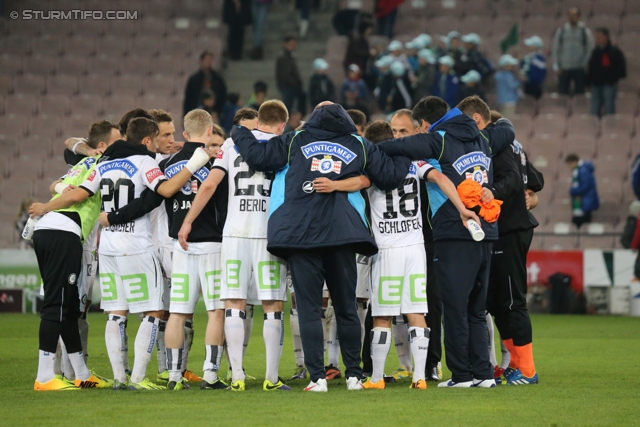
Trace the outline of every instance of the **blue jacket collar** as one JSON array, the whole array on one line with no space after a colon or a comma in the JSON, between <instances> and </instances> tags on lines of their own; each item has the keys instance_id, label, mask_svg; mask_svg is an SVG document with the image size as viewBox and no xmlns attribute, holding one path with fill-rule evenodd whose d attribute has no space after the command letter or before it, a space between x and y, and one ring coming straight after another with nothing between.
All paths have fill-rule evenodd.
<instances>
[{"instance_id":1,"label":"blue jacket collar","mask_svg":"<svg viewBox=\"0 0 640 427\"><path fill-rule=\"evenodd\" d=\"M458 108L454 108L449 111L440 119L431 125L427 133L431 133L434 128L441 123L446 121L452 118L463 114L462 113Z\"/></svg>"}]
</instances>

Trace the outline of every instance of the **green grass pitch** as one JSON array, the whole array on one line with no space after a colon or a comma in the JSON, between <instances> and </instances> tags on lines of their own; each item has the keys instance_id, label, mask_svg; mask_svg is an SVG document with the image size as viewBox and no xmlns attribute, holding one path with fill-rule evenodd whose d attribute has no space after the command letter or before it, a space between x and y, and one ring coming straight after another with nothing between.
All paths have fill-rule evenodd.
<instances>
[{"instance_id":1,"label":"green grass pitch","mask_svg":"<svg viewBox=\"0 0 640 427\"><path fill-rule=\"evenodd\" d=\"M38 317L33 315L0 315L0 426L183 426L215 425L264 426L510 426L623 426L640 425L640 318L533 315L535 359L541 382L534 386L514 387L500 386L495 389L439 389L431 382L427 391L410 390L408 382L398 382L381 391L347 392L344 379L329 381L329 393L302 393L307 381L288 382L295 390L291 392L263 392L264 364L264 346L262 338L262 311L256 308L254 329L245 360L246 371L259 379L247 382L247 392L202 391L194 384L190 390L177 392L86 390L75 392L33 392L33 383L37 371ZM90 314L89 366L101 375L112 376L104 342L105 315ZM188 366L200 375L204 356L203 340L206 314L200 305L195 320L195 339ZM293 370L294 361L287 317L284 348L280 369L282 378L288 378ZM131 349L139 322L135 316L130 316L129 331ZM390 373L398 366L393 346L385 370ZM148 369L148 376L154 379L157 365L154 357ZM226 361L221 370L226 373Z\"/></svg>"}]
</instances>

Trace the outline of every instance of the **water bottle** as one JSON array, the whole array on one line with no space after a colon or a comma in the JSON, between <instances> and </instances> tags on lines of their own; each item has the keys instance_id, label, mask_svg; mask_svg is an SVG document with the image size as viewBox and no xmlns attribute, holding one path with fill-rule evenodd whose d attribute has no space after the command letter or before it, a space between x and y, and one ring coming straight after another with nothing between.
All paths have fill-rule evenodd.
<instances>
[{"instance_id":1,"label":"water bottle","mask_svg":"<svg viewBox=\"0 0 640 427\"><path fill-rule=\"evenodd\" d=\"M466 221L468 230L472 237L474 241L481 241L485 238L485 234L480 225L474 220L470 218Z\"/></svg>"},{"instance_id":2,"label":"water bottle","mask_svg":"<svg viewBox=\"0 0 640 427\"><path fill-rule=\"evenodd\" d=\"M34 231L36 225L40 217L30 217L26 223L22 233L22 238L31 242Z\"/></svg>"}]
</instances>

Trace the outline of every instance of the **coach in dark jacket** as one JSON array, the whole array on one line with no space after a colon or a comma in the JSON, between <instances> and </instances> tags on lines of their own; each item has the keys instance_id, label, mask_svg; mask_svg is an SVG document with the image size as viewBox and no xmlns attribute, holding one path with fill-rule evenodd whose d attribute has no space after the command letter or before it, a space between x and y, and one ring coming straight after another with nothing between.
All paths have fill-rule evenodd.
<instances>
[{"instance_id":1,"label":"coach in dark jacket","mask_svg":"<svg viewBox=\"0 0 640 427\"><path fill-rule=\"evenodd\" d=\"M604 114L615 114L615 103L617 92L617 84L619 80L626 77L626 60L621 50L611 44L608 28L599 28L595 30L595 36L596 46L591 54L588 66L587 75L587 85L591 86L592 93L591 102L591 114L600 116L604 106Z\"/></svg>"},{"instance_id":2,"label":"coach in dark jacket","mask_svg":"<svg viewBox=\"0 0 640 427\"><path fill-rule=\"evenodd\" d=\"M223 107L226 103L227 89L224 79L212 68L213 53L206 51L200 55L200 70L189 77L185 90L183 109L183 116L192 110L197 109L201 102L202 90L209 89L214 92L216 100L214 108L219 115Z\"/></svg>"},{"instance_id":3,"label":"coach in dark jacket","mask_svg":"<svg viewBox=\"0 0 640 427\"><path fill-rule=\"evenodd\" d=\"M362 371L360 367L360 323L356 309L356 253L369 256L378 252L365 212L365 202L359 191L347 192L315 193L313 183L316 178L325 177L335 181L366 174L378 188L392 190L402 182L410 163L405 157L389 158L370 142L358 136L355 125L341 105L323 102L312 113L301 130L276 137L265 143L259 143L248 129L241 127L233 128L232 138L244 160L252 169L260 171L277 171L271 194L267 249L275 255L288 259L296 297L305 360L312 382L307 389L326 390L321 313L322 288L325 280L333 301L337 319L343 360L346 367L347 386L351 389L361 389L359 381Z\"/></svg>"}]
</instances>

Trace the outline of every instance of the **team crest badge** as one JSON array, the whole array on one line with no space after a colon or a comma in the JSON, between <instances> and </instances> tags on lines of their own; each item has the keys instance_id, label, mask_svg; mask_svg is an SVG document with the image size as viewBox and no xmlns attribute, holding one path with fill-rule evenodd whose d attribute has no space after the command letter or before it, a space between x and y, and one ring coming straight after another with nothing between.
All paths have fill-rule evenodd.
<instances>
[{"instance_id":1,"label":"team crest badge","mask_svg":"<svg viewBox=\"0 0 640 427\"><path fill-rule=\"evenodd\" d=\"M326 174L332 172L339 174L341 170L342 161L334 161L331 156L325 155L322 159L312 158L311 171L318 171L321 173Z\"/></svg>"},{"instance_id":2,"label":"team crest badge","mask_svg":"<svg viewBox=\"0 0 640 427\"><path fill-rule=\"evenodd\" d=\"M479 166L475 166L472 172L467 172L465 173L466 179L470 179L475 181L481 184L484 183L488 183L488 179L486 171L481 169Z\"/></svg>"}]
</instances>

